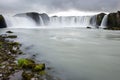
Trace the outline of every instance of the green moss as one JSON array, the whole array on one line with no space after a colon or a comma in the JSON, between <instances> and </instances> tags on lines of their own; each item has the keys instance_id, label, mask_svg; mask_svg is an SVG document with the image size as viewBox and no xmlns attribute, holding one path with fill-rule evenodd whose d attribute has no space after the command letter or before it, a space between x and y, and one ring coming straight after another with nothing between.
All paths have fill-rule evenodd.
<instances>
[{"instance_id":1,"label":"green moss","mask_svg":"<svg viewBox=\"0 0 120 80\"><path fill-rule=\"evenodd\" d=\"M17 46L21 44L18 42L9 42L8 44L13 46Z\"/></svg>"},{"instance_id":2,"label":"green moss","mask_svg":"<svg viewBox=\"0 0 120 80\"><path fill-rule=\"evenodd\" d=\"M41 71L40 70L39 75L45 75L47 73L45 71Z\"/></svg>"},{"instance_id":3,"label":"green moss","mask_svg":"<svg viewBox=\"0 0 120 80\"><path fill-rule=\"evenodd\" d=\"M0 64L0 68L2 65L3 64Z\"/></svg>"},{"instance_id":4,"label":"green moss","mask_svg":"<svg viewBox=\"0 0 120 80\"><path fill-rule=\"evenodd\" d=\"M41 71L45 70L45 64L36 64L34 68L33 67L33 71Z\"/></svg>"},{"instance_id":5,"label":"green moss","mask_svg":"<svg viewBox=\"0 0 120 80\"><path fill-rule=\"evenodd\" d=\"M23 68L33 68L35 64L35 62L33 60L29 59L19 59L18 62L18 66L22 67Z\"/></svg>"}]
</instances>

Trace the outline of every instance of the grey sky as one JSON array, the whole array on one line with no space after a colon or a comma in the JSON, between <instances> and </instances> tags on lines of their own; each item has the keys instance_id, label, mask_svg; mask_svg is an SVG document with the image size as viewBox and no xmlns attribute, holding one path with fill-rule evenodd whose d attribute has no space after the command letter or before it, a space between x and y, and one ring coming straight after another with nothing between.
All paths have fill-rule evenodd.
<instances>
[{"instance_id":1,"label":"grey sky","mask_svg":"<svg viewBox=\"0 0 120 80\"><path fill-rule=\"evenodd\" d=\"M120 0L0 0L0 13L11 13L24 12L29 11L44 12L51 13L53 12L64 11L73 9L83 11L93 11L91 12L102 11L111 12L115 11L120 10Z\"/></svg>"}]
</instances>

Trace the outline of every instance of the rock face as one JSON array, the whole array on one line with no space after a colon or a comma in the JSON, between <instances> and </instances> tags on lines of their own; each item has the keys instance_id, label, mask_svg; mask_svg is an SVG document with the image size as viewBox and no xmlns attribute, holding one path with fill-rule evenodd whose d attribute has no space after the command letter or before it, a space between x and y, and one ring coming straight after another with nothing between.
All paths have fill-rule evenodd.
<instances>
[{"instance_id":1,"label":"rock face","mask_svg":"<svg viewBox=\"0 0 120 80\"><path fill-rule=\"evenodd\" d=\"M101 25L103 19L106 14L105 13L101 13L97 15L96 18L96 25L99 26Z\"/></svg>"},{"instance_id":2,"label":"rock face","mask_svg":"<svg viewBox=\"0 0 120 80\"><path fill-rule=\"evenodd\" d=\"M40 25L41 22L40 21L39 13L33 12L29 12L31 13L26 13L26 15L35 21L36 25Z\"/></svg>"},{"instance_id":3,"label":"rock face","mask_svg":"<svg viewBox=\"0 0 120 80\"><path fill-rule=\"evenodd\" d=\"M0 28L6 28L7 26L4 18L1 14L0 16Z\"/></svg>"},{"instance_id":4,"label":"rock face","mask_svg":"<svg viewBox=\"0 0 120 80\"><path fill-rule=\"evenodd\" d=\"M43 13L39 15L42 17L42 18L44 25L48 25L50 20L49 16L45 13Z\"/></svg>"},{"instance_id":5,"label":"rock face","mask_svg":"<svg viewBox=\"0 0 120 80\"><path fill-rule=\"evenodd\" d=\"M16 14L15 17L25 17L26 16L32 19L35 23L35 24L39 26L40 25L47 25L48 24L50 20L48 15L44 13L40 14L36 12L30 12L26 13Z\"/></svg>"},{"instance_id":6,"label":"rock face","mask_svg":"<svg viewBox=\"0 0 120 80\"><path fill-rule=\"evenodd\" d=\"M112 13L108 14L108 15L107 28L110 29L116 29L114 30L119 29L120 31L120 11L116 12L118 13Z\"/></svg>"}]
</instances>

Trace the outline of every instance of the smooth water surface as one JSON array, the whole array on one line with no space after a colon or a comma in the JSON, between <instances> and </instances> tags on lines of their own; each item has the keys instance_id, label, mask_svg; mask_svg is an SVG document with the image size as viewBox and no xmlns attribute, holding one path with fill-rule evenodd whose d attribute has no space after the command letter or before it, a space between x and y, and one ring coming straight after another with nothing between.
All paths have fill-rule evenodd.
<instances>
[{"instance_id":1,"label":"smooth water surface","mask_svg":"<svg viewBox=\"0 0 120 80\"><path fill-rule=\"evenodd\" d=\"M120 31L110 31L104 30L90 29L70 28L62 28L60 29L6 29L0 30L2 32L9 30L16 32L14 33L18 35L18 39L17 40L21 42L23 45L23 50L27 53L27 57L31 57L33 55L38 55L34 58L39 61L44 61L50 64L46 65L52 67L55 69L56 75L58 75L64 79L65 80L120 80Z\"/></svg>"}]
</instances>

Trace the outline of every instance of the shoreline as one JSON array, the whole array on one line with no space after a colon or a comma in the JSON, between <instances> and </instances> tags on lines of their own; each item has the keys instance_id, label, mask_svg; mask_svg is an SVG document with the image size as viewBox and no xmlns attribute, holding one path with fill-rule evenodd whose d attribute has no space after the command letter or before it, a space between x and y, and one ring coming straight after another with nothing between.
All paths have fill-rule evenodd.
<instances>
[{"instance_id":1,"label":"shoreline","mask_svg":"<svg viewBox=\"0 0 120 80\"><path fill-rule=\"evenodd\" d=\"M44 79L49 80L61 80L59 79L53 79L56 78L47 73L47 71L46 71L48 68L47 69L45 63L37 63L33 60L28 58L21 58L17 60L17 57L23 54L23 51L21 51L20 47L23 45L18 42L14 41L14 39L15 39L19 36L15 35L14 34L12 31L8 31L4 34L0 34L0 80L46 80Z\"/></svg>"}]
</instances>

